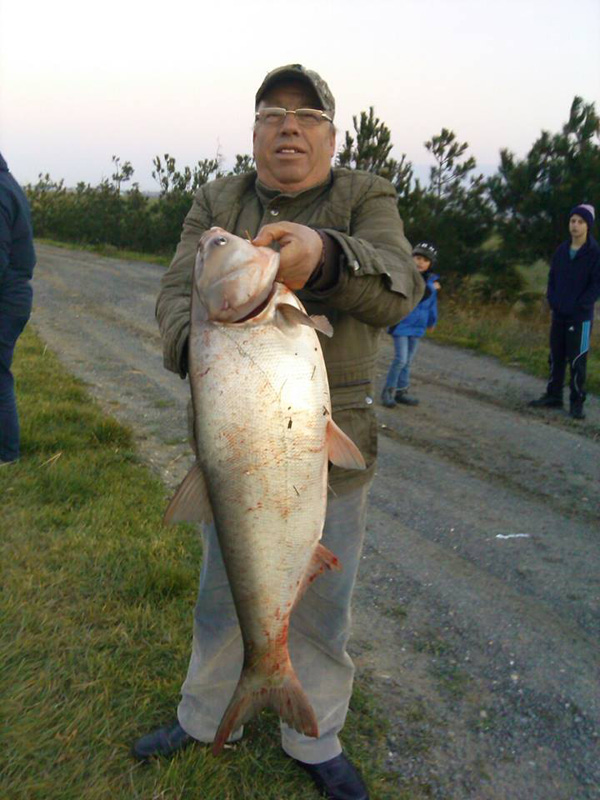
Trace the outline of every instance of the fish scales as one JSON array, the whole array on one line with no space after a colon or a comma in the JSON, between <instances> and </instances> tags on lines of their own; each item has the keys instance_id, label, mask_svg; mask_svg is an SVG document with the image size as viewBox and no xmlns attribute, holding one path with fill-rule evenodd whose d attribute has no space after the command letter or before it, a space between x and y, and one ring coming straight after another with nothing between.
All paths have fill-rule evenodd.
<instances>
[{"instance_id":1,"label":"fish scales","mask_svg":"<svg viewBox=\"0 0 600 800\"><path fill-rule=\"evenodd\" d=\"M305 588L325 569L339 568L336 557L320 544L326 510L328 460L348 468L365 468L360 452L332 421L326 370L316 330L333 335L325 318L309 317L294 293L275 280L279 256L267 248L258 248L216 227L202 236L193 280L189 364L198 460L173 498L165 515L165 521L214 521L244 643L244 661L240 679L214 739L213 754L221 751L228 737L263 707L269 705L291 726L309 736L318 736L317 719L291 664L287 643L290 614Z\"/></svg>"},{"instance_id":2,"label":"fish scales","mask_svg":"<svg viewBox=\"0 0 600 800\"><path fill-rule=\"evenodd\" d=\"M261 626L276 639L275 611L289 609L322 531L326 501L327 458L324 453L326 424L329 413L329 394L322 356L315 332L306 327L286 333L270 324L237 327L210 324L192 336L190 344L191 379L194 386L194 409L197 441L203 444L198 457L205 475L222 550L239 616L248 623L241 626L244 637L261 636L253 622L257 613L248 603L249 596L261 607Z\"/></svg>"}]
</instances>

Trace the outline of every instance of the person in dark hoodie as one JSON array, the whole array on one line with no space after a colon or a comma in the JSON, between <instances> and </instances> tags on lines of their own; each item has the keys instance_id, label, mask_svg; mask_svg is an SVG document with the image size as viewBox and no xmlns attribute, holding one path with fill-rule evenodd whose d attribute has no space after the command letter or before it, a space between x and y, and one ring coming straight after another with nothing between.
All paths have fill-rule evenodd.
<instances>
[{"instance_id":1,"label":"person in dark hoodie","mask_svg":"<svg viewBox=\"0 0 600 800\"><path fill-rule=\"evenodd\" d=\"M35 254L30 209L24 192L10 173L4 159L0 153L0 464L15 462L20 457L20 432L13 378L11 368L15 345L31 314L32 294L31 280L36 259Z\"/></svg>"},{"instance_id":2,"label":"person in dark hoodie","mask_svg":"<svg viewBox=\"0 0 600 800\"><path fill-rule=\"evenodd\" d=\"M570 239L561 244L552 257L548 280L547 297L552 314L549 363L550 374L545 393L539 398L528 403L531 407L563 408L563 388L567 359L570 367L570 415L575 419L585 418L583 407L586 396L585 387L587 354L589 347L595 302L600 296L600 247L591 232L595 218L594 206L580 203L571 210L569 220Z\"/></svg>"}]
</instances>

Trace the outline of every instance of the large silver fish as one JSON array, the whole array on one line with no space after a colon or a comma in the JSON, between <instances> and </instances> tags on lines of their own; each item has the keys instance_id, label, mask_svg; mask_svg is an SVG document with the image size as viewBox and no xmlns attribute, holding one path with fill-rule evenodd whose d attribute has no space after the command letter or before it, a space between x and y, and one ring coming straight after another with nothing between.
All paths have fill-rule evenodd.
<instances>
[{"instance_id":1,"label":"large silver fish","mask_svg":"<svg viewBox=\"0 0 600 800\"><path fill-rule=\"evenodd\" d=\"M169 505L165 517L166 522L214 520L242 634L245 658L239 682L219 727L212 750L217 755L230 735L263 707L272 707L288 725L309 736L318 737L317 719L291 664L287 643L290 614L306 587L325 569L340 568L334 555L320 544L326 509L328 460L348 468L364 468L364 461L358 449L333 421L325 366L316 330L333 335L326 317L309 317L297 297L283 284L275 281L280 256L270 249L257 246L215 227L201 238L193 279L189 366L198 459Z\"/></svg>"}]
</instances>

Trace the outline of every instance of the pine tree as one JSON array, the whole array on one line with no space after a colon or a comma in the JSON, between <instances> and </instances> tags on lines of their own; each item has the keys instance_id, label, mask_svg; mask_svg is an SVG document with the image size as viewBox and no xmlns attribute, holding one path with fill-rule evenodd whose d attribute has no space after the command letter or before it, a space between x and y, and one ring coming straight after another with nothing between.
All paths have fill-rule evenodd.
<instances>
[{"instance_id":1,"label":"pine tree","mask_svg":"<svg viewBox=\"0 0 600 800\"><path fill-rule=\"evenodd\" d=\"M346 131L344 145L336 159L336 165L373 172L388 179L396 187L398 208L404 223L406 235L412 243L422 240L431 241L440 251L442 268L447 279L454 274L457 283L464 274L481 272L492 275L495 286L510 284L513 290L518 284L513 270L507 269L483 245L489 237L493 227L493 212L482 175L471 175L477 166L475 158L467 154L468 143L460 143L453 131L444 128L424 144L434 157L435 163L430 172L429 185L424 187L415 178L412 164L404 153L399 161L389 157L393 147L390 129L375 114L372 106L369 111L353 117L354 135Z\"/></svg>"},{"instance_id":2,"label":"pine tree","mask_svg":"<svg viewBox=\"0 0 600 800\"><path fill-rule=\"evenodd\" d=\"M488 198L483 175L472 175L476 167L476 159L468 153L468 142L458 142L455 132L442 127L441 132L425 143L425 148L434 156L435 164L431 167L429 184L422 190L418 181L412 199L416 201L412 211L406 219L407 231L413 240L428 240L438 248L441 268L456 279L460 276L476 273L498 272L498 264L492 264L483 246L489 237L493 226L493 210ZM500 280L496 273L495 280Z\"/></svg>"},{"instance_id":3,"label":"pine tree","mask_svg":"<svg viewBox=\"0 0 600 800\"><path fill-rule=\"evenodd\" d=\"M472 156L466 159L463 163L459 163L459 159L464 155L468 148L468 143L458 143L455 133L443 127L441 133L425 143L425 147L434 157L437 164L430 169L430 188L439 201L444 197L449 198L476 166L476 160Z\"/></svg>"},{"instance_id":4,"label":"pine tree","mask_svg":"<svg viewBox=\"0 0 600 800\"><path fill-rule=\"evenodd\" d=\"M255 168L254 161L254 157L248 154L236 154L236 162L231 171L227 174L236 175L247 173L253 171Z\"/></svg>"},{"instance_id":5,"label":"pine tree","mask_svg":"<svg viewBox=\"0 0 600 800\"><path fill-rule=\"evenodd\" d=\"M353 115L353 122L355 137L346 130L344 145L337 155L336 160L337 166L366 171L380 175L394 184L398 192L403 195L410 191L413 174L412 165L403 153L400 161L388 157L393 147L390 129L374 115L374 107L370 107L368 114L362 110L359 118Z\"/></svg>"},{"instance_id":6,"label":"pine tree","mask_svg":"<svg viewBox=\"0 0 600 800\"><path fill-rule=\"evenodd\" d=\"M544 130L523 160L519 160L507 149L501 150L501 161L498 173L488 180L488 185L491 197L496 206L498 219L497 227L502 239L502 251L506 259L530 263L541 257L548 259L558 244L568 236L568 217L570 209L578 203L592 202L600 184L600 121L593 103L586 104L581 97L576 96L571 106L568 120L560 132L553 135Z\"/></svg>"}]
</instances>

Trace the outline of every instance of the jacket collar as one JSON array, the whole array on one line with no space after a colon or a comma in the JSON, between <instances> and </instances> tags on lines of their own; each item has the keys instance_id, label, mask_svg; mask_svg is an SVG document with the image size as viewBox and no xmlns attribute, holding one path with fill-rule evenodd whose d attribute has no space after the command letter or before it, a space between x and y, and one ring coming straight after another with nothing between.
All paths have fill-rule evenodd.
<instances>
[{"instance_id":1,"label":"jacket collar","mask_svg":"<svg viewBox=\"0 0 600 800\"><path fill-rule=\"evenodd\" d=\"M592 234L588 233L587 239L583 245L575 252L574 260L588 253L589 250L594 249L598 249L598 245ZM570 239L565 242L567 252L569 252L571 248L571 241Z\"/></svg>"},{"instance_id":2,"label":"jacket collar","mask_svg":"<svg viewBox=\"0 0 600 800\"><path fill-rule=\"evenodd\" d=\"M275 189L269 188L257 178L255 185L257 194L262 204L266 206L273 200L277 198L285 198L293 201L301 197L303 205L308 203L315 198L330 186L333 180L333 174L331 171L326 180L319 184L299 192L292 193L288 193Z\"/></svg>"}]
</instances>

